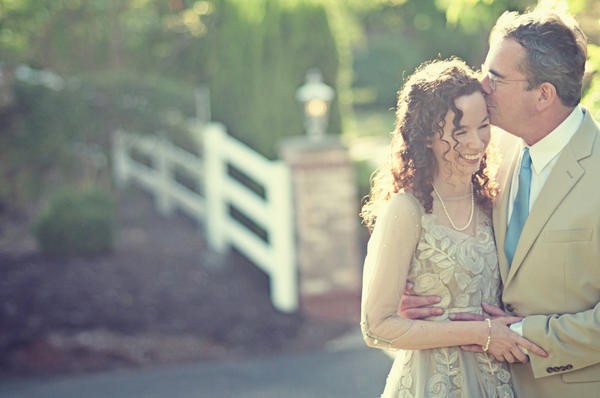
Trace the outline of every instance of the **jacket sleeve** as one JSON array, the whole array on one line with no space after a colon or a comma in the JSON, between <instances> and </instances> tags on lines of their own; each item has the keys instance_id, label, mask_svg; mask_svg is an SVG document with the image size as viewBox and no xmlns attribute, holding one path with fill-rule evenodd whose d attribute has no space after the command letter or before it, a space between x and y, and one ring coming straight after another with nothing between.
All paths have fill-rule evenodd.
<instances>
[{"instance_id":1,"label":"jacket sleeve","mask_svg":"<svg viewBox=\"0 0 600 398\"><path fill-rule=\"evenodd\" d=\"M523 325L523 336L542 347L550 354L547 358L531 355L530 360L534 377L538 378L576 370L600 363L600 303L590 310L571 314L533 315L525 317Z\"/></svg>"}]
</instances>

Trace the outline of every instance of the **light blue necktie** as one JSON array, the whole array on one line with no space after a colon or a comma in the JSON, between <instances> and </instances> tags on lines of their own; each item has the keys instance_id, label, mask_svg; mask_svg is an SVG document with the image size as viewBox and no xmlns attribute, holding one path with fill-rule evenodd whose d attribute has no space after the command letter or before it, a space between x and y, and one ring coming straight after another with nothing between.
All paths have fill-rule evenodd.
<instances>
[{"instance_id":1,"label":"light blue necktie","mask_svg":"<svg viewBox=\"0 0 600 398\"><path fill-rule=\"evenodd\" d=\"M505 245L505 252L508 260L508 264L511 265L516 248L524 225L529 213L529 205L531 178L531 159L528 148L524 148L518 180L518 190L516 195L510 220L507 229Z\"/></svg>"}]
</instances>

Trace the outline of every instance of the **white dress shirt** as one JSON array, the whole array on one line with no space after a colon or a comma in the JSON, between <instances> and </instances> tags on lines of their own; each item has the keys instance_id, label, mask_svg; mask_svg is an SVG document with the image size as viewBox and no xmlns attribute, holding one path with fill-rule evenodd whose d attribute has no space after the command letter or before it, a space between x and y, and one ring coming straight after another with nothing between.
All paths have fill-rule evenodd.
<instances>
[{"instance_id":1,"label":"white dress shirt","mask_svg":"<svg viewBox=\"0 0 600 398\"><path fill-rule=\"evenodd\" d=\"M584 118L584 112L582 108L577 105L567 118L549 134L532 146L528 147L532 163L532 173L531 178L529 210L531 211L532 207L539 195L552 170L558 159L558 156L571 139L580 126ZM519 162L512 177L507 218L507 226L512 212L515 197L518 190L518 177L523 150L521 152ZM527 145L523 141L523 148Z\"/></svg>"}]
</instances>

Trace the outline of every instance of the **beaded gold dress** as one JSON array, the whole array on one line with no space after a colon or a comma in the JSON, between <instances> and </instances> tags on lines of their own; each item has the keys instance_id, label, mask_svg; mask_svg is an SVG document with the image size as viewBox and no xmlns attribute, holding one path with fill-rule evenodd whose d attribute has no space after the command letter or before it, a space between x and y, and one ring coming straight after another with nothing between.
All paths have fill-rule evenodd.
<instances>
[{"instance_id":1,"label":"beaded gold dress","mask_svg":"<svg viewBox=\"0 0 600 398\"><path fill-rule=\"evenodd\" d=\"M481 302L498 305L499 301L499 276L496 251L490 219L482 210L476 210L474 235L465 234L437 222L436 215L426 214L418 201L410 193L399 193L392 198L380 214L369 242L364 268L361 325L363 336L369 345L387 349L401 340L413 321L401 318L396 313L406 280L414 281L414 293L422 295L437 295L441 297L440 306L446 309L445 314L428 320L446 321L450 312L481 312ZM492 355L464 351L457 347L394 351L395 360L389 373L382 397L461 397L465 398L502 397L513 397L510 373L506 364L496 361Z\"/></svg>"}]
</instances>

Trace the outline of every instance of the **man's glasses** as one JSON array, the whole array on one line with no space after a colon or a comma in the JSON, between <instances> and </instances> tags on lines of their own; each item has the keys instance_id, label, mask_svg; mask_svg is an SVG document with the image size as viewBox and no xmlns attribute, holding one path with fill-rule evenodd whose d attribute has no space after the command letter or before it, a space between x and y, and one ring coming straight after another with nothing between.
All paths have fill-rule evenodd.
<instances>
[{"instance_id":1,"label":"man's glasses","mask_svg":"<svg viewBox=\"0 0 600 398\"><path fill-rule=\"evenodd\" d=\"M487 69L483 64L481 68L483 75L488 77L490 89L495 92L498 83L519 82L529 81L526 79L507 79L501 78L496 75L492 72Z\"/></svg>"}]
</instances>

